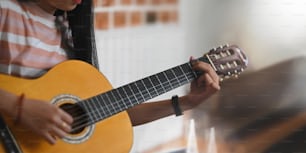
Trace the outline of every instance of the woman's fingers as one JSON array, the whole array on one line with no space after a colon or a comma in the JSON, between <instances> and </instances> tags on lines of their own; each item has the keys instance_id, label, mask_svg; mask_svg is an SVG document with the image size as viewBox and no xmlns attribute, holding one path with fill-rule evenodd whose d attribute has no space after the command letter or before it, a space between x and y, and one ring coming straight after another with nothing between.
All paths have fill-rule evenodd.
<instances>
[{"instance_id":1,"label":"woman's fingers","mask_svg":"<svg viewBox=\"0 0 306 153\"><path fill-rule=\"evenodd\" d=\"M219 77L215 71L211 66L210 64L204 62L198 61L200 60L196 60L192 58L191 58L192 59L191 61L192 67L193 69L201 72L206 73L210 75L214 82L218 82L219 84Z\"/></svg>"},{"instance_id":2,"label":"woman's fingers","mask_svg":"<svg viewBox=\"0 0 306 153\"><path fill-rule=\"evenodd\" d=\"M68 134L65 131L57 126L54 126L44 132L43 137L51 144L55 144L58 137L59 138L63 138Z\"/></svg>"},{"instance_id":3,"label":"woman's fingers","mask_svg":"<svg viewBox=\"0 0 306 153\"><path fill-rule=\"evenodd\" d=\"M68 127L63 127L66 125L63 125L67 123L63 122L61 122L64 124L58 126L54 126L52 130L52 134L55 136L59 138L63 138L68 134L65 129Z\"/></svg>"},{"instance_id":4,"label":"woman's fingers","mask_svg":"<svg viewBox=\"0 0 306 153\"><path fill-rule=\"evenodd\" d=\"M71 129L69 125L65 122L61 120L56 122L59 122L55 124L51 124L49 128L45 129L45 130L43 135L46 140L51 144L55 144L57 138L64 138L68 133Z\"/></svg>"},{"instance_id":5,"label":"woman's fingers","mask_svg":"<svg viewBox=\"0 0 306 153\"><path fill-rule=\"evenodd\" d=\"M55 144L56 140L56 137L51 134L48 132L47 132L43 135L46 140L51 144Z\"/></svg>"},{"instance_id":6,"label":"woman's fingers","mask_svg":"<svg viewBox=\"0 0 306 153\"><path fill-rule=\"evenodd\" d=\"M204 87L205 85L205 88L210 89L208 88L213 88L217 90L220 90L219 82L217 80L217 82L214 80L213 79L209 74L205 73L196 80L197 82L197 86L200 87Z\"/></svg>"},{"instance_id":7,"label":"woman's fingers","mask_svg":"<svg viewBox=\"0 0 306 153\"><path fill-rule=\"evenodd\" d=\"M60 113L61 117L60 126L65 132L69 133L71 130L71 125L73 122L73 118L68 114L64 111L60 109Z\"/></svg>"},{"instance_id":8,"label":"woman's fingers","mask_svg":"<svg viewBox=\"0 0 306 153\"><path fill-rule=\"evenodd\" d=\"M219 89L219 77L209 64L202 62L196 61L193 65L193 69L203 72L203 76L202 74L197 80L197 84L200 86L204 85L209 86L213 84L213 87Z\"/></svg>"},{"instance_id":9,"label":"woman's fingers","mask_svg":"<svg viewBox=\"0 0 306 153\"><path fill-rule=\"evenodd\" d=\"M59 114L60 113L62 120L68 123L68 124L72 124L73 123L73 119L72 116L65 112L64 110L60 109L59 112L60 110Z\"/></svg>"},{"instance_id":10,"label":"woman's fingers","mask_svg":"<svg viewBox=\"0 0 306 153\"><path fill-rule=\"evenodd\" d=\"M44 132L44 136L46 139L50 144L54 144L56 142L56 138L64 138L71 130L72 117L61 109L60 108L56 108L58 109L54 115L53 116L49 123L46 124L49 124L46 129L48 129Z\"/></svg>"},{"instance_id":11,"label":"woman's fingers","mask_svg":"<svg viewBox=\"0 0 306 153\"><path fill-rule=\"evenodd\" d=\"M219 81L217 81L213 80L213 79L210 75L206 73L204 76L205 76L205 80L207 83L206 82L206 87L209 88L215 89L215 91L220 90Z\"/></svg>"}]
</instances>

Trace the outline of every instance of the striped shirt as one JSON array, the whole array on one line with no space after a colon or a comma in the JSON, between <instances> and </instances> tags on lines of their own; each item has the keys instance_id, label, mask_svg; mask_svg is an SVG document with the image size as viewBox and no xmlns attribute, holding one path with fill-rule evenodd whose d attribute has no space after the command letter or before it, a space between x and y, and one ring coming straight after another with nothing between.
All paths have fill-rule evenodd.
<instances>
[{"instance_id":1,"label":"striped shirt","mask_svg":"<svg viewBox=\"0 0 306 153\"><path fill-rule=\"evenodd\" d=\"M19 2L16 0L0 0L0 73L1 73L28 78L34 78L40 76L55 65L67 59L67 56L64 50L61 46L61 35L56 28L54 23L55 17L51 14L49 14L32 2Z\"/></svg>"}]
</instances>

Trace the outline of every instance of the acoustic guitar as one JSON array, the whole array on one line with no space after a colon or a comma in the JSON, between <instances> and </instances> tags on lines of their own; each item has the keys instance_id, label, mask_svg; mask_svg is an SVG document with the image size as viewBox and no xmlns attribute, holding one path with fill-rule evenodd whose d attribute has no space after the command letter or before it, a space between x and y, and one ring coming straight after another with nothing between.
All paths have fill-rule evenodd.
<instances>
[{"instance_id":1,"label":"acoustic guitar","mask_svg":"<svg viewBox=\"0 0 306 153\"><path fill-rule=\"evenodd\" d=\"M177 66L120 87L114 90L108 80L94 67L84 62L76 60L68 60L57 65L41 77L34 79L26 79L0 74L0 81L1 83L0 88L17 95L24 93L27 98L38 99L49 102L61 108L73 116L74 120L71 133L66 137L59 141L54 145L50 145L42 138L36 135L27 129L14 125L12 121L6 118L5 120L20 149L24 153L125 153L129 152L133 141L133 136L132 127L126 110L132 107L185 84L189 83L202 73L193 71L190 62ZM247 67L247 58L240 48L235 45L225 45L211 50L198 59L210 64L221 78L226 78L240 74ZM5 153L4 146L0 147L0 153Z\"/></svg>"}]
</instances>

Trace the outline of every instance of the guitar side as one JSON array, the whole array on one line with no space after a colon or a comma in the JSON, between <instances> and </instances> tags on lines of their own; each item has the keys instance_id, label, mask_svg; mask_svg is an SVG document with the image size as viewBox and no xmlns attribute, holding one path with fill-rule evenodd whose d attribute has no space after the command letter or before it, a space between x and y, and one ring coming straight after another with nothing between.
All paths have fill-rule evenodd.
<instances>
[{"instance_id":1,"label":"guitar side","mask_svg":"<svg viewBox=\"0 0 306 153\"><path fill-rule=\"evenodd\" d=\"M112 87L108 80L100 72L90 65L84 62L73 60L62 63L56 66L43 76L33 80L14 77L6 75L0 75L0 88L17 95L24 93L27 98L39 99L49 102L59 99L65 95L72 96L81 99L86 99L105 92L111 90ZM67 153L71 152L76 153L125 153L129 152L132 145L133 133L132 127L127 113L124 111L93 125L92 128L88 127L79 133L70 135L68 136L78 140L73 142L60 140L54 145L50 145L46 141L20 126L13 125L11 120L7 118L4 118L24 153L38 153L42 152L47 153ZM4 153L5 151L2 145L0 148L0 153ZM83 138L82 135L86 135Z\"/></svg>"}]
</instances>

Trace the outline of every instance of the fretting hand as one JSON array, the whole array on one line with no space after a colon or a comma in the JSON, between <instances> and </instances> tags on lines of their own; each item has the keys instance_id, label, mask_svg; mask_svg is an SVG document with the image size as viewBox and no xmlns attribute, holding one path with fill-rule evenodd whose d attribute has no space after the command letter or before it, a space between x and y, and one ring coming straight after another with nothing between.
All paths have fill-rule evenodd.
<instances>
[{"instance_id":1,"label":"fretting hand","mask_svg":"<svg viewBox=\"0 0 306 153\"><path fill-rule=\"evenodd\" d=\"M187 100L183 103L181 104L184 109L191 109L205 101L208 98L215 93L220 90L219 79L219 77L210 64L191 58L190 61L194 70L202 72L202 75L201 75L196 79L192 81L190 87L190 91L186 96Z\"/></svg>"}]
</instances>

